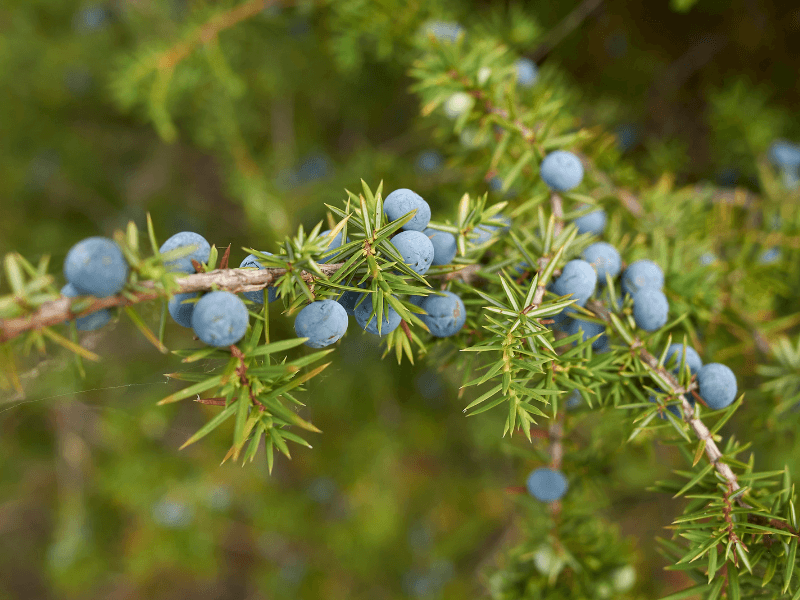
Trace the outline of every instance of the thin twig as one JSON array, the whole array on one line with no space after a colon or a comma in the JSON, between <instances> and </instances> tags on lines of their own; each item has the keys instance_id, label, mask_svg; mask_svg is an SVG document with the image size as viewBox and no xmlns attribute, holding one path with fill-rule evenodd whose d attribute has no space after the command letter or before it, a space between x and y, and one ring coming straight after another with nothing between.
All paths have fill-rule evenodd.
<instances>
[{"instance_id":1,"label":"thin twig","mask_svg":"<svg viewBox=\"0 0 800 600\"><path fill-rule=\"evenodd\" d=\"M84 311L75 313L70 310L71 302L78 299L65 297L44 303L33 313L23 317L0 320L0 344L10 340L29 330L37 330L104 309L116 306L127 306L155 299L166 295L163 289L157 289L154 281L145 281L138 284L138 289L130 293L130 298L121 294L97 299ZM288 271L283 268L267 268L258 270L246 269L219 269L205 273L198 273L177 278L176 282L179 288L175 293L186 293L204 291L215 289L229 291L234 293L261 290L272 285ZM345 263L319 264L321 272L327 277L336 272ZM313 283L316 275L302 270L300 276L308 283Z\"/></svg>"}]
</instances>

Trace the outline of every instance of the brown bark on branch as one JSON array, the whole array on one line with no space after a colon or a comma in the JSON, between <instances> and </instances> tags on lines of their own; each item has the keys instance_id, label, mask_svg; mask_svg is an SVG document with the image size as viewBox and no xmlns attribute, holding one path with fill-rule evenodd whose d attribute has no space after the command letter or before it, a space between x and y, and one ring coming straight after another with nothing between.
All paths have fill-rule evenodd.
<instances>
[{"instance_id":1,"label":"brown bark on branch","mask_svg":"<svg viewBox=\"0 0 800 600\"><path fill-rule=\"evenodd\" d=\"M71 302L78 299L65 297L44 303L34 312L22 317L0 320L0 343L4 343L30 330L37 330L75 318L84 316L100 310L117 306L126 306L155 299L166 295L163 289L157 288L154 281L144 281L137 284L139 290L131 292L132 299L120 294L113 296L97 299L85 310L76 314L70 310ZM214 288L235 293L242 292L257 291L273 285L288 270L281 268L267 268L258 270L242 269L218 269L210 272L187 275L176 279L179 289L176 293L185 293L207 291ZM336 272L344 263L335 264L319 264L320 269L326 277ZM301 278L308 283L313 283L316 275L302 270Z\"/></svg>"}]
</instances>

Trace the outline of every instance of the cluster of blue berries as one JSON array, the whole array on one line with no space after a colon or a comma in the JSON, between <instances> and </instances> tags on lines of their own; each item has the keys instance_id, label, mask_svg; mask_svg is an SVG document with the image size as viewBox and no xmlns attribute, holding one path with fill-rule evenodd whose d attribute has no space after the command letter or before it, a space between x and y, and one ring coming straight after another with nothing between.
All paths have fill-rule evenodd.
<instances>
[{"instance_id":1,"label":"cluster of blue berries","mask_svg":"<svg viewBox=\"0 0 800 600\"><path fill-rule=\"evenodd\" d=\"M456 238L450 233L428 228L431 216L430 206L423 198L411 190L403 188L391 192L384 201L383 209L390 222L399 219L413 211L417 212L391 240L406 265L422 276L433 265L449 265L456 256ZM366 292L345 291L337 300L321 300L313 302L302 309L295 320L295 330L298 336L309 338L305 345L316 348L325 347L341 339L347 329L349 316L353 316L362 329L374 335L384 336L395 330L401 322L400 314L391 307L384 312L379 331L378 320L373 313L372 303ZM427 312L419 318L427 325L433 337L448 337L456 334L465 325L466 313L464 304L460 297L450 291L409 300ZM337 248L342 242L339 236L328 249Z\"/></svg>"}]
</instances>

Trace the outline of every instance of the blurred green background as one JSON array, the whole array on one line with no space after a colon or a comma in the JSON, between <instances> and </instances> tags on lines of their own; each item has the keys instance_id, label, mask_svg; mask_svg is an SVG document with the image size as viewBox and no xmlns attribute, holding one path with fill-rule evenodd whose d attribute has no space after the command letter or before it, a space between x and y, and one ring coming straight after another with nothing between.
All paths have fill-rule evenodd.
<instances>
[{"instance_id":1,"label":"blurred green background","mask_svg":"<svg viewBox=\"0 0 800 600\"><path fill-rule=\"evenodd\" d=\"M178 453L178 447L215 411L187 402L157 408L156 401L178 388L162 375L184 367L176 356L158 354L129 321L122 321L80 338L104 358L80 380L71 357L55 347L47 358L20 358L25 396L0 396L0 600L66 598L246 599L267 598L472 598L484 593L476 575L518 531L507 526L524 510L504 488L519 485L532 466L511 451L528 445L523 436L500 440L502 415L463 418L459 374L435 371L434 362L397 366L369 335L347 335L328 370L309 384L307 417L325 432L309 439L314 449L293 446L291 462L279 456L271 478L262 452L252 465L219 464L231 438L221 431ZM144 231L146 212L152 213L159 242L181 230L197 231L218 247L232 246L231 263L240 263L249 247L270 251L277 236L324 219L323 203L337 203L364 181L414 189L429 201L435 215L451 215L461 194L488 190L481 175L421 153L435 148L445 156L460 144L458 136L440 135L408 89L409 41L399 33L383 48L380 34L393 27L413 31L392 2L376 3L390 18L359 23L359 3L349 2L349 12L327 2L268 8L220 35L219 51L199 49L176 81L169 105L176 125L173 140L166 119L141 107L142 90L117 78L145 48L169 48L178 42L185 23L219 8L215 2L144 0L97 3L54 0L7 0L0 8L0 255L15 250L34 263L46 253L57 279L68 249L85 236L109 235L132 219ZM776 136L800 141L798 62L800 58L800 9L794 1L722 0L632 2L607 0L560 37L559 24L580 2L456 2L431 5L429 12L505 38L512 49L566 74L579 97L581 124L615 131L627 166L620 176L626 183L644 186L667 170L683 185L704 180L758 190L756 159ZM682 506L665 495L641 491L682 460L651 439L637 441L638 452L619 452L609 469L613 496L607 517L639 540L639 590L652 598L687 585L679 573L667 572L651 541ZM578 440L610 434L621 417L611 411L598 422L582 424ZM166 343L172 349L196 346L189 331L170 323ZM273 314L273 337L292 336L291 321ZM158 306L142 310L149 323L158 323Z\"/></svg>"}]
</instances>

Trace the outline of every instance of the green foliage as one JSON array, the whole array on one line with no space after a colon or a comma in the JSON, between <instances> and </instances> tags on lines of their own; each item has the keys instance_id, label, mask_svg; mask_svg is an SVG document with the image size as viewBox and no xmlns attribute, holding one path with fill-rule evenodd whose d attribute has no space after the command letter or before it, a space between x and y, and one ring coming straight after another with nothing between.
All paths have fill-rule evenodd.
<instances>
[{"instance_id":1,"label":"green foliage","mask_svg":"<svg viewBox=\"0 0 800 600\"><path fill-rule=\"evenodd\" d=\"M477 514L490 487L519 480L524 467L556 460L538 440L562 429L560 468L570 477L570 492L556 511L522 495L518 502L525 532L483 582L493 598L703 598L798 597L796 500L791 474L774 431L793 433L800 394L800 344L794 291L799 287L797 192L785 191L761 154L787 121L766 90L740 79L710 95L714 143L724 160L751 161L763 194L727 193L711 186L676 187L674 174L688 162L685 141L647 142L646 168L665 174L651 184L615 149L612 134L579 123L587 101L554 60L543 63L536 87L517 89L513 65L522 50L547 40L545 7L540 18L519 6L491 8L454 43L425 33L430 18L450 18L442 6L354 0L265 11L263 1L222 2L193 4L182 17L163 3L145 9L128 7L112 31L98 31L91 56L102 67L115 108L147 124L166 146L191 145L214 155L229 203L209 209L204 221L171 226L143 210L149 239L145 244L134 219L113 233L132 269L114 317L127 316L142 339L164 355L171 351L189 367L166 376L189 385L160 397L163 412L182 400L194 400L174 445L161 442L168 413L139 408L129 420L106 419L88 453L78 428L58 426L61 468L71 468L55 520L47 567L61 592L77 596L104 573L103 554L112 543L90 529L103 510L156 515L142 528L135 520L120 567L137 582L158 581L161 565L198 575L215 571L213 502L199 510L209 475L185 473L194 455L199 473L207 473L222 438L224 459L257 465L236 481L244 492L236 507L268 534L261 554L282 555L279 537L302 529L306 541L324 532L326 552L302 551L317 563L350 562L352 582L326 583L322 574L302 593L261 572L263 589L293 597L374 597L374 575L398 568L396 496L389 496L406 451L453 447L460 460L478 450L490 457L461 464L469 477L422 476L459 494L437 517L444 523L466 522L468 531L447 530L450 555L473 567L468 551L490 532ZM215 237L227 217L237 230L250 226L244 250L275 271L279 301L252 312L247 336L232 348L193 348L167 328L165 301L181 287L162 264L187 252L159 253L155 232L191 227ZM619 249L626 264L647 257L664 267L671 321L646 336L634 326L629 298L615 311L594 300L576 312L605 327L612 344L607 352L548 327L548 319L575 302L545 290L562 267L596 239L570 223L588 207L600 206L610 214L604 238ZM284 193L272 172L294 163L294 141L276 140L287 112L275 95L303 97L298 139L305 144L330 123L354 115L366 120L406 88L412 93L425 139L448 153L446 174L414 181L398 150L353 152L340 179ZM353 328L336 348L311 352L287 332L292 317L309 301L338 297L343 291L364 291L379 324L389 307L399 312L404 325L376 343ZM357 428L358 419L375 420L355 406L395 397L412 373L403 361L442 368L464 414L478 419L412 421L396 439L379 428ZM612 510L608 496L632 470L640 473L627 498L661 492L658 513L680 510L657 549L682 578L669 592L652 584L633 540L624 541L602 512ZM390 239L413 215L389 223L383 212L384 183L419 189L434 207L431 227L455 234L459 251L453 265L433 267L422 277L406 266ZM37 228L27 252L5 252L0 317L5 327L60 298L48 255L28 260L34 248L50 250L55 271L70 244ZM73 352L77 374L97 378L100 349L50 322L7 339L0 350L2 389L24 398L22 366L32 351L56 353L49 341ZM711 411L699 400L693 412L682 396L694 386L685 367L676 380L662 366L673 337L734 368L743 394L725 410ZM288 488L313 471L343 465L359 526L318 521ZM408 297L441 290L458 292L467 307L466 325L453 339L433 340ZM15 87L9 107L23 115L9 140L23 147L35 136L27 98L50 98L54 120L69 107L49 65ZM543 155L561 147L578 153L587 167L584 182L572 194L552 195L537 175ZM319 433L320 416L342 453L314 449L289 465L275 460L275 449L290 459L289 442L311 448L304 432ZM38 431L15 420L1 439L8 457L35 445L24 440ZM4 79L24 71L20 31L6 40ZM36 46L30 62L46 53L56 65L82 44L53 40ZM74 475L93 452L99 474L97 489L87 493ZM65 20L72 9L32 3L22 32L32 32L35 12ZM440 109L456 92L469 94L471 106L451 122ZM672 450L668 469L660 466L645 445L655 438ZM257 466L262 459L280 492L265 500ZM11 156L3 187L22 188L19 159ZM516 189L516 198L498 201L482 187L495 175L504 181L498 196ZM128 380L137 363L121 355L110 374ZM215 244L203 272L223 272L226 262ZM73 314L95 311L97 300L77 297L68 304ZM578 389L583 404L568 416L560 398ZM189 218L192 194L175 185L184 195L170 203ZM776 263L759 264L760 253L776 245L784 252ZM307 19L314 36L287 33L296 18ZM475 597L461 581L452 583L446 597ZM394 353L398 364L387 369L366 355ZM619 571L635 563L640 574L634 587ZM478 227L497 226L488 242L476 244ZM329 239L339 233L350 242L328 252ZM332 237L319 237L323 204ZM340 267L331 274L320 261L335 254ZM20 475L8 460L2 486ZM107 530L121 533L123 517L114 515ZM496 477L488 484L477 479L476 466ZM672 2L671 9L685 13L694 2ZM607 281L611 307L621 292ZM152 299L161 302L160 316L147 308ZM267 103L273 112L269 127L262 122ZM117 127L140 128L115 115ZM168 456L178 446L196 453ZM125 348L102 348L107 357ZM663 408L677 406L682 419Z\"/></svg>"}]
</instances>

